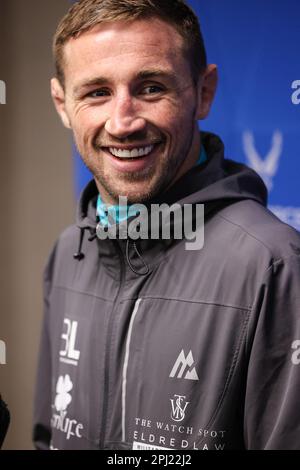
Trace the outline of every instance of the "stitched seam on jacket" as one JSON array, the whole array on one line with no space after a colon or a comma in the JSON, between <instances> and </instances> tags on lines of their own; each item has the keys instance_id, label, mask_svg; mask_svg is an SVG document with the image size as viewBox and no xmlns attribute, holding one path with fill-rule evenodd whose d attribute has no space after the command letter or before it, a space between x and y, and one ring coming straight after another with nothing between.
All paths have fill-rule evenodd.
<instances>
[{"instance_id":1,"label":"stitched seam on jacket","mask_svg":"<svg viewBox=\"0 0 300 470\"><path fill-rule=\"evenodd\" d=\"M222 219L238 228L255 240L265 247L270 253L271 255L273 254L272 249L261 240L248 231L246 228L228 219L224 216L220 214L217 214L216 217L222 218Z\"/></svg>"},{"instance_id":2,"label":"stitched seam on jacket","mask_svg":"<svg viewBox=\"0 0 300 470\"><path fill-rule=\"evenodd\" d=\"M239 353L246 335L247 329L248 324L250 316L250 312L249 311L243 323L243 326L241 330L240 336L233 358L232 363L224 387L223 391L214 413L211 419L208 423L206 427L208 429L213 426L217 418L219 410L220 410L225 397L230 385L234 372L237 362ZM203 437L197 444L199 445L204 441L205 437Z\"/></svg>"},{"instance_id":3,"label":"stitched seam on jacket","mask_svg":"<svg viewBox=\"0 0 300 470\"><path fill-rule=\"evenodd\" d=\"M138 298L146 299L174 301L188 303L206 305L213 305L221 307L232 308L237 310L250 311L251 311L251 306L236 306L219 302L215 302L191 300L179 298L163 297L159 296L147 295L143 295ZM122 303L126 301L132 301L136 298L123 298L120 303Z\"/></svg>"},{"instance_id":4,"label":"stitched seam on jacket","mask_svg":"<svg viewBox=\"0 0 300 470\"><path fill-rule=\"evenodd\" d=\"M69 291L75 293L84 295L92 298L96 298L110 303L114 303L114 300L108 299L100 296L93 293L85 292L78 289L73 289L69 287L63 286L57 284L53 284L52 289L54 288Z\"/></svg>"}]
</instances>

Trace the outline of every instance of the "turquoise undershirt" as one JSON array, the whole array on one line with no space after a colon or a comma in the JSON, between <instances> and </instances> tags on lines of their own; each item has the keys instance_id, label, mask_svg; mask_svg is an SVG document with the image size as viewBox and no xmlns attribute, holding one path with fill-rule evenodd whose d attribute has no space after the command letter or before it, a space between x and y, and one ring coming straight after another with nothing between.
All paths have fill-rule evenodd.
<instances>
[{"instance_id":1,"label":"turquoise undershirt","mask_svg":"<svg viewBox=\"0 0 300 470\"><path fill-rule=\"evenodd\" d=\"M107 206L102 200L99 193L97 201L97 217L100 222L102 226L111 226L109 219L115 223L120 223L132 216L134 216L139 212L134 207L134 205L128 206L122 206L121 208L117 205L113 205ZM203 146L202 146L200 155L198 160L195 166L201 165L207 161L207 155L205 150Z\"/></svg>"}]
</instances>

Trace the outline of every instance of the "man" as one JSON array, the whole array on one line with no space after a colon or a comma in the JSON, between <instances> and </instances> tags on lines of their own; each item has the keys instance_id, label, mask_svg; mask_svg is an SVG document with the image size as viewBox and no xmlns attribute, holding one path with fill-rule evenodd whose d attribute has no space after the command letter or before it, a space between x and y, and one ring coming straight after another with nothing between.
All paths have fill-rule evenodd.
<instances>
[{"instance_id":1,"label":"man","mask_svg":"<svg viewBox=\"0 0 300 470\"><path fill-rule=\"evenodd\" d=\"M282 223L266 209L266 189L258 175L245 166L224 159L223 144L216 135L199 132L197 121L207 117L215 93L217 78L216 65L207 65L203 41L195 14L180 0L82 0L74 5L59 25L53 42L57 73L51 84L54 103L65 126L72 129L79 152L95 178L84 190L79 204L77 224L69 228L61 235L50 257L45 274L45 312L36 395L34 439L38 449L300 449L300 414L298 410L300 322L299 318L300 240L296 231ZM194 209L203 204L205 213L205 241L196 248L186 244L188 236L176 237L178 210L190 206ZM169 238L162 236L165 223L160 220L158 236L151 236L155 224L151 218L153 203L169 208L176 206ZM149 211L150 223L141 229L143 237L138 238L135 223L143 206ZM200 217L191 215L185 223L196 223L195 236L204 235ZM142 226L147 220L145 213L138 225Z\"/></svg>"}]
</instances>

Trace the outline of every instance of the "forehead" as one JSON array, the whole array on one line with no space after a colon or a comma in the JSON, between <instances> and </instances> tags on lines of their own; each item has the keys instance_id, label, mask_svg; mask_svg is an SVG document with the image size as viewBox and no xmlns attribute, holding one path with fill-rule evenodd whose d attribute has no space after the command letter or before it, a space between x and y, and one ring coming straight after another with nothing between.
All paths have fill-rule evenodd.
<instances>
[{"instance_id":1,"label":"forehead","mask_svg":"<svg viewBox=\"0 0 300 470\"><path fill-rule=\"evenodd\" d=\"M130 22L121 21L99 25L75 38L68 41L64 48L64 69L66 80L71 77L80 79L97 73L101 70L109 69L114 64L115 69L110 71L116 73L123 67L130 71L131 67L145 67L157 65L165 65L174 69L180 65L184 59L183 54L183 39L173 26L159 19L154 18L145 20L137 20Z\"/></svg>"}]
</instances>

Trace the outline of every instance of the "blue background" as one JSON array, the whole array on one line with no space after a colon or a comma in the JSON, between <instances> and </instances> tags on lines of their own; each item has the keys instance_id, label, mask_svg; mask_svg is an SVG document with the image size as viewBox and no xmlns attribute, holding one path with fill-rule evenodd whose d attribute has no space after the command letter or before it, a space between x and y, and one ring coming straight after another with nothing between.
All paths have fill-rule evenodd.
<instances>
[{"instance_id":1,"label":"blue background","mask_svg":"<svg viewBox=\"0 0 300 470\"><path fill-rule=\"evenodd\" d=\"M299 185L300 163L299 153L300 143L300 107L292 103L292 82L300 79L300 2L296 0L275 1L271 0L253 0L249 1L231 0L224 2L217 0L189 0L190 4L199 17L206 46L209 63L217 63L219 70L219 87L211 113L208 119L200 123L200 127L205 130L210 130L220 135L225 142L226 157L252 165L243 144L243 135L247 130L252 133L257 153L263 163L271 149L273 136L276 131L281 133L282 144L277 171L272 176L272 188L269 194L269 202L271 207L280 217L300 230L300 196ZM91 177L74 150L76 195Z\"/></svg>"}]
</instances>

